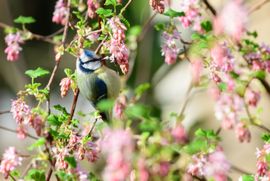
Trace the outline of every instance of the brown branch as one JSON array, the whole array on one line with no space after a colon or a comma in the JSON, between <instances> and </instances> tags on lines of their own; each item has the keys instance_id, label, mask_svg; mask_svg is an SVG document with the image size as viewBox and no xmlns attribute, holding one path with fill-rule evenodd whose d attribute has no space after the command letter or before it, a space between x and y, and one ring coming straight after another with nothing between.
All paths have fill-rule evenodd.
<instances>
[{"instance_id":1,"label":"brown branch","mask_svg":"<svg viewBox=\"0 0 270 181\"><path fill-rule=\"evenodd\" d=\"M217 13L213 6L207 1L209 0L202 0L205 5L206 5L207 9L209 9L211 13L215 16L217 15Z\"/></svg>"},{"instance_id":2,"label":"brown branch","mask_svg":"<svg viewBox=\"0 0 270 181\"><path fill-rule=\"evenodd\" d=\"M262 0L261 2L254 6L249 9L248 14L251 14L263 7L263 6L269 2L270 2L270 0Z\"/></svg>"},{"instance_id":3,"label":"brown branch","mask_svg":"<svg viewBox=\"0 0 270 181\"><path fill-rule=\"evenodd\" d=\"M99 118L95 118L95 120L88 134L89 137L93 136L92 135L92 133Z\"/></svg>"},{"instance_id":4,"label":"brown branch","mask_svg":"<svg viewBox=\"0 0 270 181\"><path fill-rule=\"evenodd\" d=\"M142 41L145 36L145 35L147 32L151 24L152 20L156 17L157 13L155 12L145 23L143 26L142 32L138 38L137 37L137 42L138 42Z\"/></svg>"},{"instance_id":5,"label":"brown branch","mask_svg":"<svg viewBox=\"0 0 270 181\"><path fill-rule=\"evenodd\" d=\"M264 79L258 79L264 87L268 94L270 95L270 86L266 80Z\"/></svg>"},{"instance_id":6,"label":"brown branch","mask_svg":"<svg viewBox=\"0 0 270 181\"><path fill-rule=\"evenodd\" d=\"M0 115L5 114L11 113L10 110L5 110L7 111L0 111Z\"/></svg>"},{"instance_id":7,"label":"brown branch","mask_svg":"<svg viewBox=\"0 0 270 181\"><path fill-rule=\"evenodd\" d=\"M1 126L0 125L0 129L10 132L18 134L17 133L17 131L12 129ZM28 133L25 134L30 138L34 139L35 140L39 139L38 138Z\"/></svg>"},{"instance_id":8,"label":"brown branch","mask_svg":"<svg viewBox=\"0 0 270 181\"><path fill-rule=\"evenodd\" d=\"M74 94L72 105L69 118L67 123L68 125L72 122L71 121L73 118L76 107L79 94L79 92L80 92L78 88L76 88Z\"/></svg>"},{"instance_id":9,"label":"brown branch","mask_svg":"<svg viewBox=\"0 0 270 181\"><path fill-rule=\"evenodd\" d=\"M248 175L252 175L253 174L249 172L244 170L243 169L231 164L231 169L242 174Z\"/></svg>"}]
</instances>

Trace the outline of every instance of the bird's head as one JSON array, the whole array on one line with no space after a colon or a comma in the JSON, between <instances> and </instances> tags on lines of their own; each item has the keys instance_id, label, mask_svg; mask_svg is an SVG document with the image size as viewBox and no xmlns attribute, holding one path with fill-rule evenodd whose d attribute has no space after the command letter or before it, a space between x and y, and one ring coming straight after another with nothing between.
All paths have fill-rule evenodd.
<instances>
[{"instance_id":1,"label":"bird's head","mask_svg":"<svg viewBox=\"0 0 270 181\"><path fill-rule=\"evenodd\" d=\"M80 55L78 59L78 68L84 72L88 72L96 70L102 66L102 58L98 56L92 51L86 49L82 49L80 52Z\"/></svg>"}]
</instances>

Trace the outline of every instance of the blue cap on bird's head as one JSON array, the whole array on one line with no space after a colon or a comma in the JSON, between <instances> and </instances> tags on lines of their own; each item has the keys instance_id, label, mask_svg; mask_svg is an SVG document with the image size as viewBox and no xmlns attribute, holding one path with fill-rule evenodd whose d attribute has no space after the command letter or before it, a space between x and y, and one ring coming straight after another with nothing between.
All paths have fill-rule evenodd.
<instances>
[{"instance_id":1,"label":"blue cap on bird's head","mask_svg":"<svg viewBox=\"0 0 270 181\"><path fill-rule=\"evenodd\" d=\"M87 63L93 61L100 61L101 59L101 57L97 56L93 51L85 49L81 49L80 52L80 54L79 59L81 63Z\"/></svg>"}]
</instances>

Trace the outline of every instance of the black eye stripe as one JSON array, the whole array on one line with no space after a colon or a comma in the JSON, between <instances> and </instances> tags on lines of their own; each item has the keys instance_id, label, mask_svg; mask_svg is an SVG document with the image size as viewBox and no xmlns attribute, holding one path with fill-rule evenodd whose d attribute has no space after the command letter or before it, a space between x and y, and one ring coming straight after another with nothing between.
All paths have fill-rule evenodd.
<instances>
[{"instance_id":1,"label":"black eye stripe","mask_svg":"<svg viewBox=\"0 0 270 181\"><path fill-rule=\"evenodd\" d=\"M82 62L81 58L79 58L80 63L82 64L86 64L90 62L102 61L101 60L103 59L101 58L97 58L91 59L85 62Z\"/></svg>"}]
</instances>

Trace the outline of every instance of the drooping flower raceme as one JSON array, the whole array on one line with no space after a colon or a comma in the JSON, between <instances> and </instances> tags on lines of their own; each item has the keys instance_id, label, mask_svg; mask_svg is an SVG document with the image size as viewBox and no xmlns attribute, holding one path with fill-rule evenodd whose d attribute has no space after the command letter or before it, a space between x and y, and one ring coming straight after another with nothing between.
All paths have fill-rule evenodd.
<instances>
[{"instance_id":1,"label":"drooping flower raceme","mask_svg":"<svg viewBox=\"0 0 270 181\"><path fill-rule=\"evenodd\" d=\"M65 0L58 0L56 3L54 13L53 11L53 16L52 21L58 24L60 24L65 25L67 20L68 11L67 2L66 4Z\"/></svg>"},{"instance_id":2,"label":"drooping flower raceme","mask_svg":"<svg viewBox=\"0 0 270 181\"><path fill-rule=\"evenodd\" d=\"M111 61L115 62L120 65L120 67L123 73L125 74L128 72L129 68L128 57L129 59L129 51L126 45L125 44L125 34L126 28L123 23L121 23L120 19L117 17L112 17L108 22L110 27L112 31L112 36L110 41L105 43L105 45L109 50L111 54L110 59Z\"/></svg>"},{"instance_id":3,"label":"drooping flower raceme","mask_svg":"<svg viewBox=\"0 0 270 181\"><path fill-rule=\"evenodd\" d=\"M157 11L157 12L162 14L164 12L165 8L165 1L163 0L150 0L149 2L150 6L154 9L153 10Z\"/></svg>"},{"instance_id":4,"label":"drooping flower raceme","mask_svg":"<svg viewBox=\"0 0 270 181\"><path fill-rule=\"evenodd\" d=\"M176 62L179 51L180 50L177 45L176 42L179 41L180 37L179 31L175 30L171 33L164 31L162 35L163 40L162 49L162 55L165 56L165 63L170 64L172 64Z\"/></svg>"},{"instance_id":5,"label":"drooping flower raceme","mask_svg":"<svg viewBox=\"0 0 270 181\"><path fill-rule=\"evenodd\" d=\"M230 0L225 6L221 12L217 17L214 22L214 29L217 35L224 32L231 36L234 40L239 41L245 31L246 26L248 19L247 20L248 14L248 13L247 9L243 6L242 1L243 0Z\"/></svg>"},{"instance_id":6,"label":"drooping flower raceme","mask_svg":"<svg viewBox=\"0 0 270 181\"><path fill-rule=\"evenodd\" d=\"M132 135L129 131L125 130L117 129L119 130L113 130L107 129L104 133L104 138L100 140L101 149L107 156L106 167L104 168L103 175L103 179L106 181L112 180L117 181L123 181L127 179L131 171L131 163L132 155L134 148L134 144L132 139Z\"/></svg>"},{"instance_id":7,"label":"drooping flower raceme","mask_svg":"<svg viewBox=\"0 0 270 181\"><path fill-rule=\"evenodd\" d=\"M4 174L4 177L7 179L9 175L10 172L14 170L17 166L21 165L22 159L23 161L22 157L19 156L15 148L13 147L9 147L4 153L2 159L0 167L0 173Z\"/></svg>"},{"instance_id":8,"label":"drooping flower raceme","mask_svg":"<svg viewBox=\"0 0 270 181\"><path fill-rule=\"evenodd\" d=\"M269 145L268 143L264 145L262 149L258 149L257 147L256 157L257 155L257 162L256 167L257 165L257 170L255 176L255 180L257 181L268 180L270 179L269 174L270 171L268 161L269 156L270 152L270 143Z\"/></svg>"},{"instance_id":9,"label":"drooping flower raceme","mask_svg":"<svg viewBox=\"0 0 270 181\"><path fill-rule=\"evenodd\" d=\"M199 5L199 1L197 0L183 0L181 3L181 11L182 11L186 14L183 16L179 17L181 23L184 28L188 28L190 27L195 31L199 32L203 32L203 30L201 26L202 19L199 10L200 6Z\"/></svg>"},{"instance_id":10,"label":"drooping flower raceme","mask_svg":"<svg viewBox=\"0 0 270 181\"><path fill-rule=\"evenodd\" d=\"M88 12L88 16L92 19L96 16L96 11L99 7L99 4L97 0L88 0L87 3L88 7L87 12Z\"/></svg>"},{"instance_id":11,"label":"drooping flower raceme","mask_svg":"<svg viewBox=\"0 0 270 181\"><path fill-rule=\"evenodd\" d=\"M7 49L6 47L5 52L7 55L7 60L12 61L14 61L18 59L19 58L19 54L22 49L20 45L20 44L24 43L23 39L20 33L18 32L14 33L12 33L8 34L5 38L5 41L7 45Z\"/></svg>"},{"instance_id":12,"label":"drooping flower raceme","mask_svg":"<svg viewBox=\"0 0 270 181\"><path fill-rule=\"evenodd\" d=\"M60 87L61 95L62 98L66 96L69 89L70 89L72 82L72 80L70 78L66 77L62 79L60 83Z\"/></svg>"}]
</instances>

